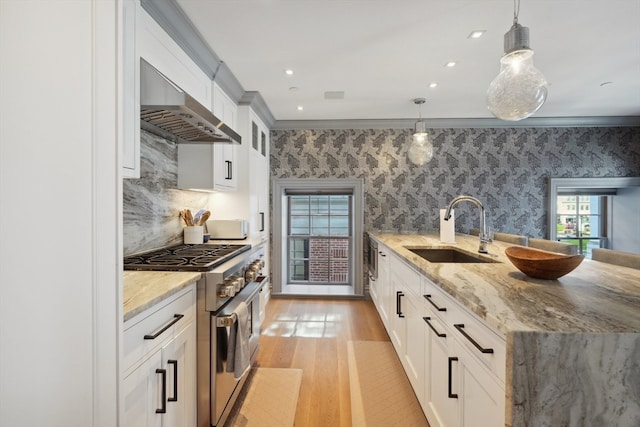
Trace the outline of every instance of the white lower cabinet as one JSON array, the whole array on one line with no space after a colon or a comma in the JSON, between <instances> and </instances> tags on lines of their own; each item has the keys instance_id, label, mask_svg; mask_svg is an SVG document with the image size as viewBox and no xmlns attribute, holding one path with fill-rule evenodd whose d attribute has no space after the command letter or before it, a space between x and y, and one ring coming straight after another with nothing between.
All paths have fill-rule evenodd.
<instances>
[{"instance_id":1,"label":"white lower cabinet","mask_svg":"<svg viewBox=\"0 0 640 427\"><path fill-rule=\"evenodd\" d=\"M425 393L422 405L431 427L454 426L459 425L458 408L458 400L450 397L449 342L453 339L447 328L431 313L422 319L429 324L424 326L425 346L424 369L425 373Z\"/></svg>"},{"instance_id":2,"label":"white lower cabinet","mask_svg":"<svg viewBox=\"0 0 640 427\"><path fill-rule=\"evenodd\" d=\"M484 427L503 427L505 418L505 400L504 379L506 342L486 326L463 307L426 278L423 278L425 295L423 300L425 348L424 368L425 374L425 395L422 406L432 427L466 427L482 425Z\"/></svg>"},{"instance_id":3,"label":"white lower cabinet","mask_svg":"<svg viewBox=\"0 0 640 427\"><path fill-rule=\"evenodd\" d=\"M482 426L495 427L504 426L505 397L504 386L479 362L477 357L453 339L454 349L452 353L456 355L451 358L451 374L453 379L452 392L458 395L459 403L459 426L477 426L481 419Z\"/></svg>"},{"instance_id":4,"label":"white lower cabinet","mask_svg":"<svg viewBox=\"0 0 640 427\"><path fill-rule=\"evenodd\" d=\"M417 272L395 257L390 258L390 282L395 298L395 312L392 316L390 335L394 346L416 395L419 400L423 400L424 388L424 372L423 368L424 348L424 330L423 326L421 304L419 299L421 290L421 277Z\"/></svg>"},{"instance_id":5,"label":"white lower cabinet","mask_svg":"<svg viewBox=\"0 0 640 427\"><path fill-rule=\"evenodd\" d=\"M162 365L161 352L157 351L149 358L141 364L123 380L124 409L123 414L124 427L141 427L162 426L162 414L156 411L159 407L161 381L159 376Z\"/></svg>"},{"instance_id":6,"label":"white lower cabinet","mask_svg":"<svg viewBox=\"0 0 640 427\"><path fill-rule=\"evenodd\" d=\"M195 302L195 287L192 285L177 295L162 302L124 323L124 366L123 392L124 398L123 425L127 427L165 427L194 426L196 422L196 330L194 314Z\"/></svg>"},{"instance_id":7,"label":"white lower cabinet","mask_svg":"<svg viewBox=\"0 0 640 427\"><path fill-rule=\"evenodd\" d=\"M393 289L390 283L389 264L390 255L388 255L390 252L387 248L380 244L378 245L377 269L377 277L375 285L377 289L378 304L377 308L384 325L389 333L391 316L394 313L393 308L395 303L392 295Z\"/></svg>"},{"instance_id":8,"label":"white lower cabinet","mask_svg":"<svg viewBox=\"0 0 640 427\"><path fill-rule=\"evenodd\" d=\"M480 319L435 284L419 273L379 242L378 247L378 279L371 285L375 287L373 300L381 317L401 362L431 427L503 427L505 418L505 392L506 342Z\"/></svg>"}]
</instances>

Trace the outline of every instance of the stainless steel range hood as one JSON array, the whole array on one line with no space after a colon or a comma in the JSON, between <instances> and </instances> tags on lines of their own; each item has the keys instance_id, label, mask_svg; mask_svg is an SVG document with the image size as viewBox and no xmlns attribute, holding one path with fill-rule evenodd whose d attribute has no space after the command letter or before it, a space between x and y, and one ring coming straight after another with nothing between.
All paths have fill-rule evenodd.
<instances>
[{"instance_id":1,"label":"stainless steel range hood","mask_svg":"<svg viewBox=\"0 0 640 427\"><path fill-rule=\"evenodd\" d=\"M140 80L141 128L177 143L199 143L203 144L220 143L241 143L241 137L208 109L173 83L147 62L141 59L140 64Z\"/></svg>"}]
</instances>

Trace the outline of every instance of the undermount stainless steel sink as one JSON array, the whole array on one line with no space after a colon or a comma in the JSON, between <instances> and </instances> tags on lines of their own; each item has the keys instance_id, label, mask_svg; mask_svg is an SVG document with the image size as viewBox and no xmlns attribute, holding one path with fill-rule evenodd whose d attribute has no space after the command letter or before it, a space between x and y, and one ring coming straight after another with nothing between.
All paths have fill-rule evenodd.
<instances>
[{"instance_id":1,"label":"undermount stainless steel sink","mask_svg":"<svg viewBox=\"0 0 640 427\"><path fill-rule=\"evenodd\" d=\"M472 255L466 252L452 248L425 248L405 247L405 248L426 260L435 263L492 263L499 262L488 258Z\"/></svg>"}]
</instances>

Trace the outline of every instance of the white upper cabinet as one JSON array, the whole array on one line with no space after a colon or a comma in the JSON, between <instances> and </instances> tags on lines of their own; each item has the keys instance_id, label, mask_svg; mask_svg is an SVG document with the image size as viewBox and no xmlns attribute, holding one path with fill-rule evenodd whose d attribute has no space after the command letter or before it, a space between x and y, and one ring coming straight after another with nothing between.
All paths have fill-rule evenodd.
<instances>
[{"instance_id":1,"label":"white upper cabinet","mask_svg":"<svg viewBox=\"0 0 640 427\"><path fill-rule=\"evenodd\" d=\"M208 144L187 144L183 143L178 145L178 188L183 189L209 191L233 191L237 189L238 177L237 144L224 143ZM214 82L213 87L213 113L231 128L236 128L237 106Z\"/></svg>"},{"instance_id":2,"label":"white upper cabinet","mask_svg":"<svg viewBox=\"0 0 640 427\"><path fill-rule=\"evenodd\" d=\"M237 176L238 167L237 156L237 144L221 144L214 145L214 188L220 190L236 190L238 181ZM213 86L213 111L216 116L222 120L233 129L237 129L237 106L218 85L214 81Z\"/></svg>"},{"instance_id":3,"label":"white upper cabinet","mask_svg":"<svg viewBox=\"0 0 640 427\"><path fill-rule=\"evenodd\" d=\"M119 87L118 88L121 100L120 118L122 143L121 154L122 175L126 178L140 178L140 100L139 96L140 88L139 58L137 45L136 24L140 6L136 0L123 0L118 17L122 31L119 35L120 54L122 67L118 76Z\"/></svg>"}]
</instances>

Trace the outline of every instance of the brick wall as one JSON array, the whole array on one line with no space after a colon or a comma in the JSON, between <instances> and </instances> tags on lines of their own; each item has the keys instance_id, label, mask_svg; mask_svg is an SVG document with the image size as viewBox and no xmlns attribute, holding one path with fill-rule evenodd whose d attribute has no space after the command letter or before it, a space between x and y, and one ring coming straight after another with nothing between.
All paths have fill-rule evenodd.
<instances>
[{"instance_id":1,"label":"brick wall","mask_svg":"<svg viewBox=\"0 0 640 427\"><path fill-rule=\"evenodd\" d=\"M348 259L349 251L349 243L347 239L339 239L335 240L323 239L315 239L311 238L309 245L309 282L349 283L349 263Z\"/></svg>"}]
</instances>

